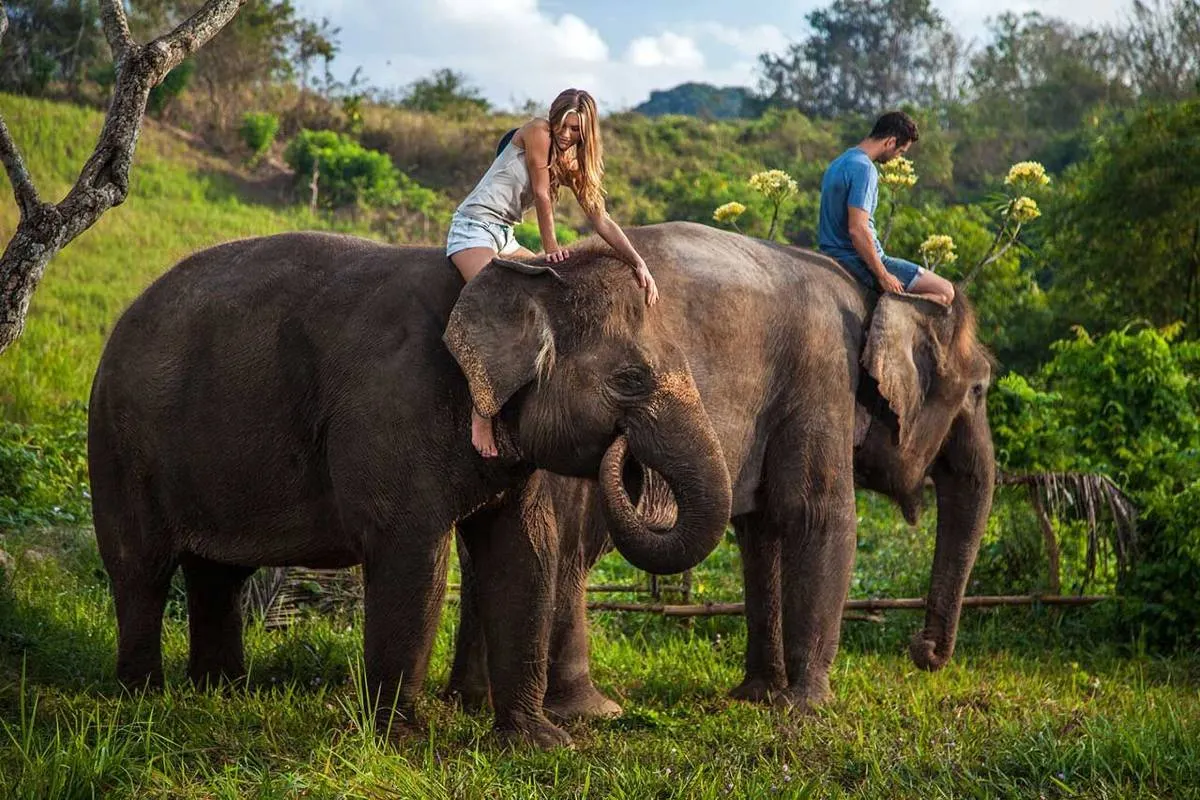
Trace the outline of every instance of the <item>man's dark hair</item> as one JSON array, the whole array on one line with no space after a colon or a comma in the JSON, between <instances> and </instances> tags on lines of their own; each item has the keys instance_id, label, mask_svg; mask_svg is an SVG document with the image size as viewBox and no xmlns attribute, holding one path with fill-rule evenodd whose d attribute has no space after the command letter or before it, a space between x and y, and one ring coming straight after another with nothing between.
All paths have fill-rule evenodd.
<instances>
[{"instance_id":1,"label":"man's dark hair","mask_svg":"<svg viewBox=\"0 0 1200 800\"><path fill-rule=\"evenodd\" d=\"M870 139L881 140L895 136L899 147L919 139L919 134L916 122L903 111L891 111L880 116L876 122L869 136Z\"/></svg>"}]
</instances>

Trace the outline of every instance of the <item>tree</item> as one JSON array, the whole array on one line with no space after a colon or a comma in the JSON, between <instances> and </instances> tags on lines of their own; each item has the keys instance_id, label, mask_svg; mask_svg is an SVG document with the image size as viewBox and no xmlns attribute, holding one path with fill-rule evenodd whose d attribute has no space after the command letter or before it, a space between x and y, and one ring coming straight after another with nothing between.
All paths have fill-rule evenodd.
<instances>
[{"instance_id":1,"label":"tree","mask_svg":"<svg viewBox=\"0 0 1200 800\"><path fill-rule=\"evenodd\" d=\"M813 11L807 18L813 32L804 42L793 44L785 55L777 56L767 53L760 56L761 77L760 88L767 104L798 108L808 114L829 117L845 114L876 115L905 101L921 103L939 81L930 79L936 44L943 45L948 25L928 0L835 0L830 7Z\"/></svg>"},{"instance_id":2,"label":"tree","mask_svg":"<svg viewBox=\"0 0 1200 800\"><path fill-rule=\"evenodd\" d=\"M429 77L417 80L409 86L407 96L400 102L403 107L415 110L437 113L445 112L462 114L488 111L490 106L486 99L480 96L478 90L468 83L465 75L450 69L439 69Z\"/></svg>"},{"instance_id":3,"label":"tree","mask_svg":"<svg viewBox=\"0 0 1200 800\"><path fill-rule=\"evenodd\" d=\"M97 145L67 197L57 204L42 201L5 122L0 117L0 159L8 174L21 218L0 259L0 354L19 337L23 329L30 301L52 256L93 224L110 208L123 203L129 192L129 173L151 89L192 53L201 48L236 15L246 0L210 0L197 12L169 33L143 45L134 41L121 0L102 0L100 7L103 28L115 61L116 73L113 95ZM8 29L8 12L0 0L0 43Z\"/></svg>"},{"instance_id":4,"label":"tree","mask_svg":"<svg viewBox=\"0 0 1200 800\"><path fill-rule=\"evenodd\" d=\"M27 94L44 94L52 82L62 82L73 96L78 94L78 89L90 69L100 61L105 43L96 0L17 0L10 4L11 29L6 45L0 53L0 88Z\"/></svg>"},{"instance_id":5,"label":"tree","mask_svg":"<svg viewBox=\"0 0 1200 800\"><path fill-rule=\"evenodd\" d=\"M1126 75L1142 97L1151 100L1178 100L1200 93L1200 0L1134 0L1131 19L1125 31L1118 35L1123 45L1120 51Z\"/></svg>"},{"instance_id":6,"label":"tree","mask_svg":"<svg viewBox=\"0 0 1200 800\"><path fill-rule=\"evenodd\" d=\"M1149 107L1101 137L1089 159L1067 174L1063 196L1054 205L1045 229L1054 231L1043 248L1044 261L1053 271L1053 293L1070 322L1083 322L1091 328L1110 329L1140 317L1160 326L1183 320L1188 338L1200 337L1200 216L1195 212L1200 203L1200 99L1181 103Z\"/></svg>"}]
</instances>

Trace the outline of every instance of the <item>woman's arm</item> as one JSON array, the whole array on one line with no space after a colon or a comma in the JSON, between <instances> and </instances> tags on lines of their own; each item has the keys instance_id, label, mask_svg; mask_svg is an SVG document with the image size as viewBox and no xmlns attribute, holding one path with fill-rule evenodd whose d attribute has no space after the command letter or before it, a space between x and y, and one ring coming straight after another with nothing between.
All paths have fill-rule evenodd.
<instances>
[{"instance_id":1,"label":"woman's arm","mask_svg":"<svg viewBox=\"0 0 1200 800\"><path fill-rule=\"evenodd\" d=\"M525 150L526 165L530 176L535 208L543 250L551 263L556 263L566 258L569 253L559 248L555 232L553 208L553 199L550 192L550 175L549 171L550 135L549 123L542 120L535 120L526 125L522 131L522 144Z\"/></svg>"},{"instance_id":2,"label":"woman's arm","mask_svg":"<svg viewBox=\"0 0 1200 800\"><path fill-rule=\"evenodd\" d=\"M609 216L605 210L602 208L589 216L593 228L623 259L633 266L639 286L645 290L647 306L652 306L657 302L658 294L656 283L644 261L629 241L621 228Z\"/></svg>"}]
</instances>

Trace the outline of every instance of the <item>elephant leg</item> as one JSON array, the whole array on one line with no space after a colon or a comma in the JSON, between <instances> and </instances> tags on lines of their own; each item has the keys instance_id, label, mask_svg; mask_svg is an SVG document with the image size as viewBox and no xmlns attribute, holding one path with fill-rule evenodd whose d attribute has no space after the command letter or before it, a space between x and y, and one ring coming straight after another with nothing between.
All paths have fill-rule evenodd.
<instances>
[{"instance_id":1,"label":"elephant leg","mask_svg":"<svg viewBox=\"0 0 1200 800\"><path fill-rule=\"evenodd\" d=\"M855 502L852 472L852 444L836 425L831 425L824 437L809 430L794 438L775 465L771 477L775 490L768 494L768 513L782 540L781 566L784 657L788 683L786 692L775 702L804 709L822 703L830 697L829 672L839 646L843 608L847 596L855 553Z\"/></svg>"},{"instance_id":2,"label":"elephant leg","mask_svg":"<svg viewBox=\"0 0 1200 800\"><path fill-rule=\"evenodd\" d=\"M94 518L99 549L112 584L118 629L117 678L127 688L160 688L163 683L162 650L162 625L168 591L177 562L169 548L169 541L164 532L151 531L136 520L98 510Z\"/></svg>"},{"instance_id":3,"label":"elephant leg","mask_svg":"<svg viewBox=\"0 0 1200 800\"><path fill-rule=\"evenodd\" d=\"M480 711L490 707L490 688L488 680L486 645L483 629L477 606L477 581L465 542L461 534L456 537L461 576L459 612L459 625L456 635L455 652L445 696L450 700L457 700L465 711ZM471 528L472 524L470 520L460 523L459 530ZM479 514L492 514L489 510Z\"/></svg>"},{"instance_id":4,"label":"elephant leg","mask_svg":"<svg viewBox=\"0 0 1200 800\"><path fill-rule=\"evenodd\" d=\"M595 499L594 487L589 487L576 501L561 509L556 505L555 521L558 527L560 547L558 576L556 585L545 710L552 718L565 721L578 719L615 717L621 715L622 707L596 689L590 677L590 651L586 588L590 570L610 546L603 513Z\"/></svg>"},{"instance_id":5,"label":"elephant leg","mask_svg":"<svg viewBox=\"0 0 1200 800\"><path fill-rule=\"evenodd\" d=\"M423 687L444 598L450 538L449 531L436 532L426 523L387 525L387 534L377 530L368 539L368 551L364 560L364 642L367 706L375 716L376 730L386 737L397 737L415 727L414 701Z\"/></svg>"},{"instance_id":6,"label":"elephant leg","mask_svg":"<svg viewBox=\"0 0 1200 800\"><path fill-rule=\"evenodd\" d=\"M194 556L185 556L181 560L187 591L189 638L189 676L196 686L206 688L244 677L243 632L241 601L243 587L256 568L222 564Z\"/></svg>"},{"instance_id":7,"label":"elephant leg","mask_svg":"<svg viewBox=\"0 0 1200 800\"><path fill-rule=\"evenodd\" d=\"M476 577L476 606L485 632L489 677L497 731L546 748L570 744L570 737L547 719L543 712L557 553L557 536L548 498L540 487L541 479L536 473L525 486L513 490L495 513L462 530Z\"/></svg>"},{"instance_id":8,"label":"elephant leg","mask_svg":"<svg viewBox=\"0 0 1200 800\"><path fill-rule=\"evenodd\" d=\"M780 578L781 542L778 532L765 526L759 513L737 517L733 522L743 563L745 614L747 629L747 643L744 681L730 692L732 698L754 702L769 702L773 696L783 692L787 684L782 636L782 599Z\"/></svg>"}]
</instances>

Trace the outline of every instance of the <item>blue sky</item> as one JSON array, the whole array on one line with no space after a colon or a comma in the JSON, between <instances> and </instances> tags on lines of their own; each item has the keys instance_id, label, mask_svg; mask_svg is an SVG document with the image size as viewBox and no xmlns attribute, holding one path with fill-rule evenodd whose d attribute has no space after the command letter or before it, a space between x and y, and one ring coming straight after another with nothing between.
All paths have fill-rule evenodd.
<instances>
[{"instance_id":1,"label":"blue sky","mask_svg":"<svg viewBox=\"0 0 1200 800\"><path fill-rule=\"evenodd\" d=\"M301 14L316 19L327 17L340 30L341 51L334 64L335 75L344 80L360 65L372 86L397 89L444 66L463 72L493 104L503 108L517 108L530 98L545 106L560 89L575 86L593 91L605 112L628 108L646 99L651 91L693 80L723 85L755 85L756 56L765 50L778 52L807 34L805 18L813 9L830 3L806 0L390 0L294 0ZM1103 24L1120 20L1132 0L1000 0L994 4L976 0L935 0L935 5L967 39L983 40L985 18L1006 9L1021 12L1034 9L1078 23Z\"/></svg>"}]
</instances>

